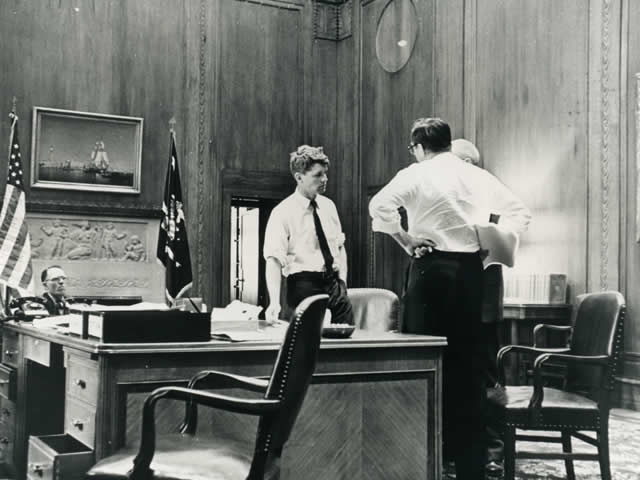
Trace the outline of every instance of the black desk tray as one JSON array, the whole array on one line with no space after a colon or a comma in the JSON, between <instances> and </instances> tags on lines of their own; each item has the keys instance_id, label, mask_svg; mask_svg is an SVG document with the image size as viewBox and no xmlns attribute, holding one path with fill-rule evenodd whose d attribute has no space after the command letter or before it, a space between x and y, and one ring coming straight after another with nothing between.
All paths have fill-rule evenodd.
<instances>
[{"instance_id":1,"label":"black desk tray","mask_svg":"<svg viewBox=\"0 0 640 480\"><path fill-rule=\"evenodd\" d=\"M87 338L89 331L89 320L102 322L101 339L103 343L149 343L172 342L204 342L210 340L210 313L192 313L187 311L173 310L166 311L122 311L82 312L82 338Z\"/></svg>"}]
</instances>

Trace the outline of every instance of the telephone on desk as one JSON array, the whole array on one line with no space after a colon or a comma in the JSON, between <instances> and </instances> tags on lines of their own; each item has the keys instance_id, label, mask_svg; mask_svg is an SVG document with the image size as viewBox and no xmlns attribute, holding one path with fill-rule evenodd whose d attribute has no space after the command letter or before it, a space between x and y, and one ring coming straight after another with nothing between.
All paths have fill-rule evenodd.
<instances>
[{"instance_id":1,"label":"telephone on desk","mask_svg":"<svg viewBox=\"0 0 640 480\"><path fill-rule=\"evenodd\" d=\"M23 321L30 321L36 318L50 316L42 298L31 296L23 297L14 298L9 302L8 307L11 316L7 319L13 319Z\"/></svg>"}]
</instances>

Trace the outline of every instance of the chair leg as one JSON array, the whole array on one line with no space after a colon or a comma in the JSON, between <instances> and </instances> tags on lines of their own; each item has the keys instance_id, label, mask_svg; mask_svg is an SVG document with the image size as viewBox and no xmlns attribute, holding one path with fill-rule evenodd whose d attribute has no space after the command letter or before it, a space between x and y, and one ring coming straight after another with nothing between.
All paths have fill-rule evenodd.
<instances>
[{"instance_id":1,"label":"chair leg","mask_svg":"<svg viewBox=\"0 0 640 480\"><path fill-rule=\"evenodd\" d=\"M601 472L601 476L602 480L611 480L610 462L609 449L608 430L608 426L607 422L603 422L598 433L598 453Z\"/></svg>"},{"instance_id":2,"label":"chair leg","mask_svg":"<svg viewBox=\"0 0 640 480\"><path fill-rule=\"evenodd\" d=\"M515 480L515 427L509 426L505 426L504 431L504 480Z\"/></svg>"},{"instance_id":3,"label":"chair leg","mask_svg":"<svg viewBox=\"0 0 640 480\"><path fill-rule=\"evenodd\" d=\"M572 453L572 442L571 435L570 431L564 430L561 432L562 436L562 444L564 453ZM567 475L567 480L575 480L575 475L574 468L573 459L566 459L565 464Z\"/></svg>"}]
</instances>

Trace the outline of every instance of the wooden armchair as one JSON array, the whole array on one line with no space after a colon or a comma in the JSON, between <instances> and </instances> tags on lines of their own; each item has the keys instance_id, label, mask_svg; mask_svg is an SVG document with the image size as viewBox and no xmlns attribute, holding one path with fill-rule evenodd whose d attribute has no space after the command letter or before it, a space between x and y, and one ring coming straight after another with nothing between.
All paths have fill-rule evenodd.
<instances>
[{"instance_id":1,"label":"wooden armchair","mask_svg":"<svg viewBox=\"0 0 640 480\"><path fill-rule=\"evenodd\" d=\"M386 289L374 288L349 288L347 292L353 308L354 322L357 328L379 332L394 330L398 328L399 302L398 296L392 291Z\"/></svg>"},{"instance_id":2,"label":"wooden armchair","mask_svg":"<svg viewBox=\"0 0 640 480\"><path fill-rule=\"evenodd\" d=\"M573 460L599 461L602 479L611 480L609 459L608 426L611 393L614 386L614 376L619 363L623 345L623 324L625 312L624 297L618 292L611 291L585 294L579 297L575 319L568 347L564 349L544 349L532 347L510 345L502 348L497 357L500 382L504 386L504 360L507 354L518 353L536 355L533 365L534 386L506 386L506 404L497 407L504 434L505 480L513 480L515 472L515 459L564 459L568 480L575 480ZM545 387L544 370L547 363L567 365L563 389ZM562 444L562 452L515 451L517 440L532 442L552 442ZM572 453L572 437L595 446L598 453ZM516 429L559 432L560 436L531 435L516 434ZM595 436L583 432L594 431Z\"/></svg>"},{"instance_id":3,"label":"wooden armchair","mask_svg":"<svg viewBox=\"0 0 640 480\"><path fill-rule=\"evenodd\" d=\"M279 478L280 457L305 397L318 357L322 325L328 297L323 294L307 298L298 305L291 319L269 380L252 378L215 371L203 371L194 376L187 387L162 387L155 390L145 400L142 415L142 433L139 449L126 449L100 461L87 473L86 478L95 480L128 479L219 479L258 480ZM259 416L255 445L244 445L232 440L197 435L197 405L202 405L237 413ZM185 420L177 434L155 436L154 406L161 399L176 399L186 402ZM238 388L262 394L262 398L239 398L202 390L202 388Z\"/></svg>"}]
</instances>

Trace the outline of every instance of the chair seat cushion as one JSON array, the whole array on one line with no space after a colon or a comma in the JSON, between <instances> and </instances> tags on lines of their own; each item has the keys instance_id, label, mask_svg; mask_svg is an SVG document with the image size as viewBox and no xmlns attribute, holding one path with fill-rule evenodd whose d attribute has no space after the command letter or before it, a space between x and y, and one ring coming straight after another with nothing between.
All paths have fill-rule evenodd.
<instances>
[{"instance_id":1,"label":"chair seat cushion","mask_svg":"<svg viewBox=\"0 0 640 480\"><path fill-rule=\"evenodd\" d=\"M159 436L156 440L156 449L151 465L153 472L152 479L173 480L245 480L249 471L253 454L253 445L244 443L233 442L228 439L217 440L213 438L178 434ZM96 479L123 479L128 478L127 473L132 469L134 457L138 454L138 447L124 449L111 456L101 460L87 473L87 478Z\"/></svg>"},{"instance_id":2,"label":"chair seat cushion","mask_svg":"<svg viewBox=\"0 0 640 480\"><path fill-rule=\"evenodd\" d=\"M586 397L576 394L552 388L545 388L539 420L534 427L562 428L563 427L593 429L597 427L599 422L599 410L596 402ZM533 386L506 386L507 403L504 408L506 425L522 427L531 427L531 419L528 407L533 391Z\"/></svg>"}]
</instances>

